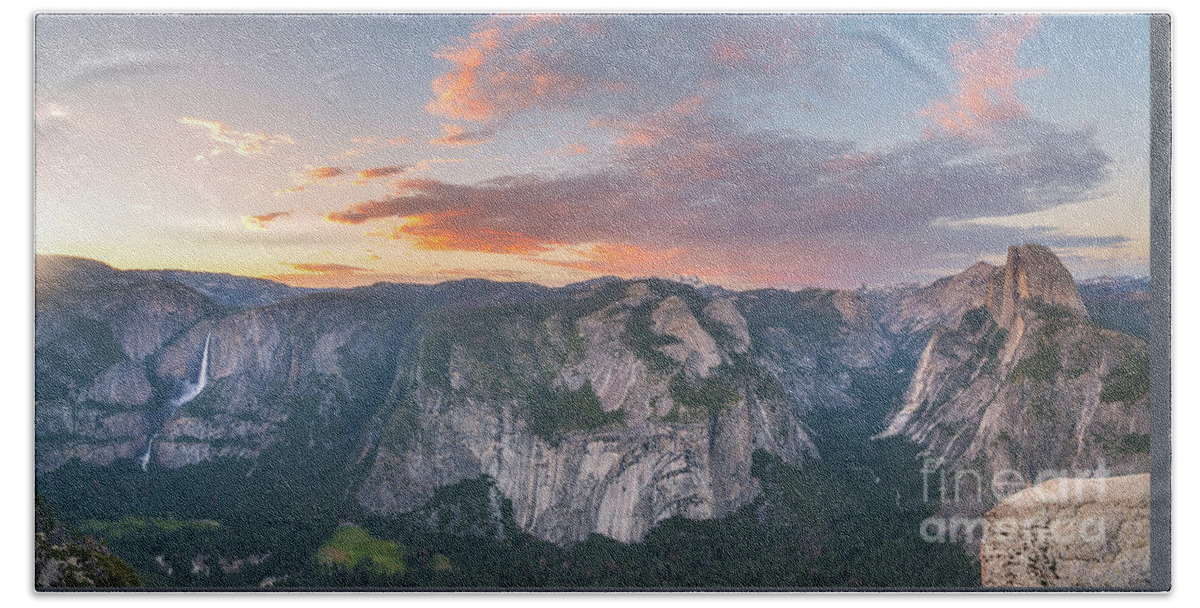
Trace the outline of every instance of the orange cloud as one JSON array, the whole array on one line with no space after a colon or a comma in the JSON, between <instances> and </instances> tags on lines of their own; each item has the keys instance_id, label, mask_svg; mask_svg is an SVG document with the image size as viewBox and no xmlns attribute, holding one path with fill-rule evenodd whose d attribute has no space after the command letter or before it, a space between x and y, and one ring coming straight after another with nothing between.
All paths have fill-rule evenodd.
<instances>
[{"instance_id":1,"label":"orange cloud","mask_svg":"<svg viewBox=\"0 0 1200 608\"><path fill-rule=\"evenodd\" d=\"M493 131L489 129L480 130L472 132L467 132L463 126L455 124L443 124L442 129L443 133L442 137L431 139L430 143L455 147L459 147L482 144L490 141Z\"/></svg>"},{"instance_id":2,"label":"orange cloud","mask_svg":"<svg viewBox=\"0 0 1200 608\"><path fill-rule=\"evenodd\" d=\"M237 131L220 122L184 116L177 121L182 124L203 129L211 141L229 146L239 155L250 155L265 154L277 144L295 144L294 140L289 135L283 134L269 135L264 131L250 132ZM220 148L213 148L206 156L213 156L220 154ZM204 158L203 154L197 158Z\"/></svg>"},{"instance_id":3,"label":"orange cloud","mask_svg":"<svg viewBox=\"0 0 1200 608\"><path fill-rule=\"evenodd\" d=\"M309 180L319 180L336 178L344 174L345 170L341 168L330 166L324 166L306 170L302 175Z\"/></svg>"},{"instance_id":4,"label":"orange cloud","mask_svg":"<svg viewBox=\"0 0 1200 608\"><path fill-rule=\"evenodd\" d=\"M402 173L406 170L406 166L391 165L393 166L385 166L363 169L356 172L356 176L358 181L364 182L383 178Z\"/></svg>"},{"instance_id":5,"label":"orange cloud","mask_svg":"<svg viewBox=\"0 0 1200 608\"><path fill-rule=\"evenodd\" d=\"M409 240L419 249L430 251L465 251L491 253L529 255L547 252L559 244L545 242L533 237L516 232L487 229L479 230L460 230L448 223L447 219L462 216L461 212L448 211L443 213L415 215L400 218L402 223L382 231L370 233L370 236L376 236L397 240Z\"/></svg>"},{"instance_id":6,"label":"orange cloud","mask_svg":"<svg viewBox=\"0 0 1200 608\"><path fill-rule=\"evenodd\" d=\"M302 192L321 181L333 180L345 174L349 170L341 167L329 166L321 166L317 167L311 167L291 176L295 185L290 187L277 189L274 193L278 196L295 193Z\"/></svg>"},{"instance_id":7,"label":"orange cloud","mask_svg":"<svg viewBox=\"0 0 1200 608\"><path fill-rule=\"evenodd\" d=\"M431 85L436 98L425 107L430 113L473 122L486 122L538 104L543 100L557 98L580 89L582 84L576 79L553 71L521 49L530 42L530 34L546 24L561 22L561 17L553 15L496 16L484 23L456 46L448 46L433 55L453 64L448 72L434 79ZM533 38L540 47L554 44L553 36ZM505 52L516 47L517 53Z\"/></svg>"},{"instance_id":8,"label":"orange cloud","mask_svg":"<svg viewBox=\"0 0 1200 608\"><path fill-rule=\"evenodd\" d=\"M434 55L451 62L454 66L449 72L434 79L431 86L437 98L426 107L430 112L473 121L488 120L497 109L477 88L479 73L487 55L499 48L499 32L496 28L473 32L465 45L457 47L447 47Z\"/></svg>"},{"instance_id":9,"label":"orange cloud","mask_svg":"<svg viewBox=\"0 0 1200 608\"><path fill-rule=\"evenodd\" d=\"M411 215L399 218L400 223L368 234L377 237L411 242L418 249L429 251L462 251L526 256L532 261L554 266L602 274L615 274L625 276L647 276L662 272L663 264L676 258L682 251L676 248L659 249L618 242L606 242L572 245L519 232L485 228L481 229L457 224L457 220L468 219L466 213L458 211Z\"/></svg>"},{"instance_id":10,"label":"orange cloud","mask_svg":"<svg viewBox=\"0 0 1200 608\"><path fill-rule=\"evenodd\" d=\"M383 200L375 200L356 203L343 211L336 211L326 214L325 220L336 223L356 225L372 220L392 216L405 216L405 207L408 202L402 198L390 198ZM419 178L406 178L397 181L395 185L398 191L402 193L412 189L431 188L438 186L436 181Z\"/></svg>"},{"instance_id":11,"label":"orange cloud","mask_svg":"<svg viewBox=\"0 0 1200 608\"><path fill-rule=\"evenodd\" d=\"M347 175L354 174L354 184L362 185L374 180L380 179L405 172L410 167L397 165L390 165L356 170L351 167L324 166L307 169L292 176L298 185L276 190L276 195L280 195L304 191L308 187L322 181L333 180Z\"/></svg>"},{"instance_id":12,"label":"orange cloud","mask_svg":"<svg viewBox=\"0 0 1200 608\"><path fill-rule=\"evenodd\" d=\"M265 230L269 224L280 218L291 216L292 211L276 211L260 215L246 216L241 217L243 224L247 230L256 231Z\"/></svg>"},{"instance_id":13,"label":"orange cloud","mask_svg":"<svg viewBox=\"0 0 1200 608\"><path fill-rule=\"evenodd\" d=\"M350 274L362 272L370 272L369 269L337 263L286 263L286 265L303 272L325 274Z\"/></svg>"},{"instance_id":14,"label":"orange cloud","mask_svg":"<svg viewBox=\"0 0 1200 608\"><path fill-rule=\"evenodd\" d=\"M1021 118L1027 115L1027 110L1016 93L1015 85L1021 81L1040 76L1046 72L1044 68L1027 69L1018 66L1018 55L1021 45L1036 30L1040 17L1035 14L1015 19L985 19L978 22L976 38L956 41L949 48L952 66L962 76L958 82L956 95L950 101L938 100L919 112L931 119L941 129L948 132L963 132L987 123Z\"/></svg>"}]
</instances>

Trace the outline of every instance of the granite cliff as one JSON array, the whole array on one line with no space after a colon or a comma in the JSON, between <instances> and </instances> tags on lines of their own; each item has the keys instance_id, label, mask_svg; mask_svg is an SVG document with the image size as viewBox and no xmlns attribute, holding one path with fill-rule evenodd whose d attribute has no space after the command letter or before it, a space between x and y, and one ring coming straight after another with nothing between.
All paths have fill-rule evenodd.
<instances>
[{"instance_id":1,"label":"granite cliff","mask_svg":"<svg viewBox=\"0 0 1200 608\"><path fill-rule=\"evenodd\" d=\"M1149 470L1149 356L1145 341L1093 324L1068 271L1050 250L1034 245L1010 248L1003 268L977 264L959 276L933 284L926 293L911 294L909 302L935 302L896 313L892 322L903 327L934 327L922 354L901 408L891 418L882 436L904 435L921 444L934 467L968 479L971 501L955 501L954 510L982 512L997 498L987 489L997 474L1013 475L1027 483L1099 470L1130 474ZM982 479L984 491L977 490L977 479Z\"/></svg>"},{"instance_id":2,"label":"granite cliff","mask_svg":"<svg viewBox=\"0 0 1200 608\"><path fill-rule=\"evenodd\" d=\"M822 406L853 408L858 401L847 392L852 373L866 373L888 355L888 347L859 295L837 291L710 293L669 281L603 279L556 289L525 284L461 281L431 286L382 284L353 290L303 293L248 308L229 296L219 303L162 273L125 273L86 260L39 259L37 461L39 475L73 460L101 466L121 466L138 458L156 433L147 468L178 468L234 458L274 468L328 463L332 477L322 481L382 514L418 510L439 488L487 474L510 501L518 524L541 538L568 544L598 532L624 542L638 540L657 522L674 515L703 519L721 516L746 503L760 491L750 471L753 451L764 450L794 465L819 456L803 424L804 415ZM177 413L166 407L195 376L205 342L210 344L207 385Z\"/></svg>"},{"instance_id":3,"label":"granite cliff","mask_svg":"<svg viewBox=\"0 0 1200 608\"><path fill-rule=\"evenodd\" d=\"M131 476L228 462L247 463L244 476L287 488L303 481L383 516L420 510L441 489L485 475L510 504L517 525L543 539L567 545L597 533L625 542L641 540L656 523L674 516L717 519L752 501L761 489L750 464L759 450L794 468L820 457L811 422L833 418L875 425L882 400L870 387L908 386L903 400L872 433L910 438L941 470L974 471L982 478L1004 469L1019 472L1030 484L1063 469L1141 472L1148 466L1148 355L1145 341L1093 324L1069 273L1048 249L1030 245L1011 248L1004 267L978 263L957 276L879 297L832 289L731 291L658 279L603 278L560 288L471 280L429 285L378 284L364 288L315 292L237 277L156 271L119 271L90 260L41 255L37 269L35 453L39 476L72 462L129 469ZM209 348L204 389L177 411L172 405L195 382L206 343ZM982 514L993 500L981 497L964 510ZM149 447L144 474L135 463Z\"/></svg>"}]
</instances>

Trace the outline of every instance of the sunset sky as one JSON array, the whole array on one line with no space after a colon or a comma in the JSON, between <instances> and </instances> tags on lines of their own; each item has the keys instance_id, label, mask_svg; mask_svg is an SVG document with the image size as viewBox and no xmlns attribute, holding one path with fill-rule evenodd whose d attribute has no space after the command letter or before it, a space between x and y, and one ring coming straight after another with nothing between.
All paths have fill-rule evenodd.
<instances>
[{"instance_id":1,"label":"sunset sky","mask_svg":"<svg viewBox=\"0 0 1200 608\"><path fill-rule=\"evenodd\" d=\"M1034 242L1051 246L1078 277L1149 273L1149 17L1127 15L974 16L970 15L676 16L280 16L221 16L40 16L36 25L36 250L99 259L120 268L176 268L261 276L305 286L350 286L385 281L428 282L477 277L558 285L599 276L693 275L729 287L853 286L934 279L982 260L1001 262L1007 245Z\"/></svg>"}]
</instances>

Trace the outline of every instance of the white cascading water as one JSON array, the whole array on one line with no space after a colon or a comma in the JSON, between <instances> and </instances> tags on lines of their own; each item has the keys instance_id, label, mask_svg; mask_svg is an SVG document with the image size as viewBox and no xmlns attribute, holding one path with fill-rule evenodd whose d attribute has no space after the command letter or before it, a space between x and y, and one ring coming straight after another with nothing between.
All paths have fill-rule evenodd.
<instances>
[{"instance_id":1,"label":"white cascading water","mask_svg":"<svg viewBox=\"0 0 1200 608\"><path fill-rule=\"evenodd\" d=\"M207 370L211 332L206 337L203 350L200 370L195 383L186 383L183 390L179 396L171 401L170 408L164 419L164 423L172 417L178 409L198 396L207 384ZM156 431L149 439L146 450L140 460L142 470L146 472L151 456L153 443L160 431Z\"/></svg>"}]
</instances>

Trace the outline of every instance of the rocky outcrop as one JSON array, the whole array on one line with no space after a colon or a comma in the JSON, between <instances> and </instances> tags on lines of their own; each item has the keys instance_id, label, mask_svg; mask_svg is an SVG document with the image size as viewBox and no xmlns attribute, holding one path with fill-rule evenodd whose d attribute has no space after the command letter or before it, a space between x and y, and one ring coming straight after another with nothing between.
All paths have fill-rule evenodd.
<instances>
[{"instance_id":1,"label":"rocky outcrop","mask_svg":"<svg viewBox=\"0 0 1200 608\"><path fill-rule=\"evenodd\" d=\"M1026 245L1019 247L1009 247L1006 263L1001 273L996 273L989 282L987 306L1002 327L1008 327L1016 323L1027 302L1038 301L1043 304L1058 307L1077 317L1086 319L1088 315L1072 276L1053 252L1041 245Z\"/></svg>"},{"instance_id":2,"label":"rocky outcrop","mask_svg":"<svg viewBox=\"0 0 1200 608\"><path fill-rule=\"evenodd\" d=\"M1054 479L1024 490L1004 500L986 514L980 552L982 583L985 587L1060 587L1133 588L1150 586L1150 474L1092 479Z\"/></svg>"},{"instance_id":3,"label":"rocky outcrop","mask_svg":"<svg viewBox=\"0 0 1200 608\"><path fill-rule=\"evenodd\" d=\"M661 301L652 314L653 330L657 335L674 337L676 342L659 347L661 351L685 366L688 372L700 377L707 377L711 369L720 364L722 360L715 341L700 325L687 306L678 296L669 296Z\"/></svg>"},{"instance_id":4,"label":"rocky outcrop","mask_svg":"<svg viewBox=\"0 0 1200 608\"><path fill-rule=\"evenodd\" d=\"M733 352L741 354L747 352L751 345L751 340L746 319L738 312L734 298L725 297L715 299L704 307L703 314L708 318L717 323L726 331L730 341L730 347Z\"/></svg>"},{"instance_id":5,"label":"rocky outcrop","mask_svg":"<svg viewBox=\"0 0 1200 608\"><path fill-rule=\"evenodd\" d=\"M371 473L358 496L363 505L384 512L403 512L417 509L433 496L435 489L484 473L496 480L497 488L512 500L515 522L538 537L562 543L584 540L593 531L626 542L641 539L653 524L673 515L704 519L728 512L754 495L756 489L738 454L716 454L713 436L703 424L675 425L649 422L638 428L567 437L554 446L529 433L503 409L490 417L488 408L466 408L444 411L435 425L422 425L412 445L382 448Z\"/></svg>"},{"instance_id":6,"label":"rocky outcrop","mask_svg":"<svg viewBox=\"0 0 1200 608\"><path fill-rule=\"evenodd\" d=\"M486 474L511 501L517 524L542 538L569 544L596 532L626 542L640 540L654 524L673 515L701 519L720 516L748 502L759 490L750 470L753 449L766 449L795 464L815 452L784 393L736 372L733 363L747 351L746 321L729 305L713 305L691 289L657 280L601 285L573 295L573 303L548 305L545 317L531 316L528 309L508 308L474 312L433 329L422 343L419 371L408 379L409 388L396 396L371 473L357 495L364 505L381 512L409 512L430 500L437 488Z\"/></svg>"},{"instance_id":7,"label":"rocky outcrop","mask_svg":"<svg viewBox=\"0 0 1200 608\"><path fill-rule=\"evenodd\" d=\"M1006 326L1015 320L1022 301L1037 299L1066 309L1076 315L1085 318L1088 314L1072 277L1051 250L1039 245L1029 245L1009 247L1005 265L999 267L983 262L978 262L960 273L939 280L920 288L902 290L881 296L886 301L881 305L880 324L894 335L920 334L940 326L955 324L968 310L986 305L1000 323Z\"/></svg>"},{"instance_id":8,"label":"rocky outcrop","mask_svg":"<svg viewBox=\"0 0 1200 608\"><path fill-rule=\"evenodd\" d=\"M902 406L893 416L883 436L906 435L925 447L925 455L942 471L982 478L984 487L997 474L1013 472L1030 482L1105 467L1122 474L1149 470L1149 358L1146 344L1139 339L1091 324L1068 270L1043 246L1011 247L1006 265L990 274L986 291L976 291L972 306L958 318L937 326L921 356ZM981 513L995 498L986 492L973 492L969 503L952 505L950 509ZM960 284L980 285L978 265Z\"/></svg>"},{"instance_id":9,"label":"rocky outcrop","mask_svg":"<svg viewBox=\"0 0 1200 608\"><path fill-rule=\"evenodd\" d=\"M34 564L35 589L140 587L142 583L137 573L126 563L112 554L108 548L91 537L84 537L58 520L40 497L35 497Z\"/></svg>"}]
</instances>

